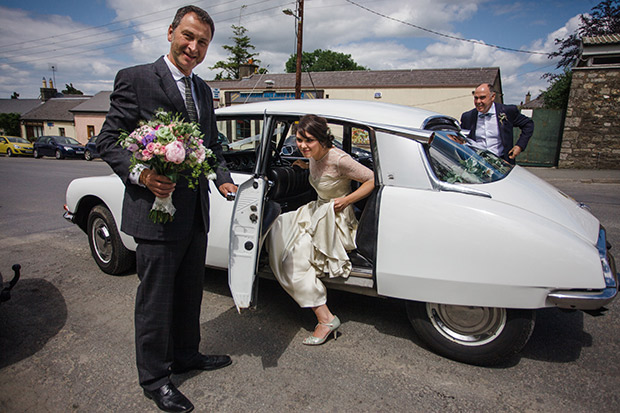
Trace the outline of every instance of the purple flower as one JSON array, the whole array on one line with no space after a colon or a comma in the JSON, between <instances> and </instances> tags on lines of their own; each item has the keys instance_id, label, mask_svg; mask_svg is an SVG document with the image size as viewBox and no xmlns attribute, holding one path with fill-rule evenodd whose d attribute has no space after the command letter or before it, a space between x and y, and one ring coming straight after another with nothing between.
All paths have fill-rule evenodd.
<instances>
[{"instance_id":1,"label":"purple flower","mask_svg":"<svg viewBox=\"0 0 620 413\"><path fill-rule=\"evenodd\" d=\"M156 137L154 133L150 132L145 136L144 137L142 142L144 146L145 146L154 141Z\"/></svg>"}]
</instances>

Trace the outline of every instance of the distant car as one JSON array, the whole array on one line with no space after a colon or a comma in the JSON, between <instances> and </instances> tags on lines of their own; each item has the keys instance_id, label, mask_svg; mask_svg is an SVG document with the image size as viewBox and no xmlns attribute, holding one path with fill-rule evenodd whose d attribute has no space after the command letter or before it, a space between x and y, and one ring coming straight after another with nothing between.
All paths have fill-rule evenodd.
<instances>
[{"instance_id":1,"label":"distant car","mask_svg":"<svg viewBox=\"0 0 620 413\"><path fill-rule=\"evenodd\" d=\"M234 203L224 200L213 187L210 202L210 228L205 265L229 270L229 285L235 305L240 309L256 305L258 274L273 278L262 241L280 212L290 211L317 197L308 180L309 171L292 165L294 148L289 139L287 150L282 150L300 116L311 113L326 117L330 130L343 149L374 171L376 188L360 207L356 240L357 250L351 252L352 272L347 279L324 277L326 287L355 293L403 300L412 326L423 341L435 352L462 362L486 366L500 362L523 348L534 328L535 310L550 307L595 313L618 295L618 275L603 226L585 207L521 167L511 165L491 153L455 141L463 137L456 119L420 109L380 103L329 99L261 102L216 109L217 127L230 141L223 155L239 189ZM77 178L67 187L65 216L86 232L94 260L104 272L117 275L135 263L135 240L120 230L124 185L118 175Z\"/></svg>"},{"instance_id":2,"label":"distant car","mask_svg":"<svg viewBox=\"0 0 620 413\"><path fill-rule=\"evenodd\" d=\"M0 153L6 154L10 157L18 155L32 155L33 151L33 144L27 140L23 138L14 136L0 136Z\"/></svg>"},{"instance_id":3,"label":"distant car","mask_svg":"<svg viewBox=\"0 0 620 413\"><path fill-rule=\"evenodd\" d=\"M88 161L90 161L94 159L99 157L99 154L97 150L96 145L97 136L92 136L86 144L85 147L84 158Z\"/></svg>"},{"instance_id":4,"label":"distant car","mask_svg":"<svg viewBox=\"0 0 620 413\"><path fill-rule=\"evenodd\" d=\"M41 136L35 142L33 146L33 152L34 158L39 158L43 156L54 156L58 159L63 159L66 157L83 158L85 153L85 148L74 138L63 136Z\"/></svg>"}]
</instances>

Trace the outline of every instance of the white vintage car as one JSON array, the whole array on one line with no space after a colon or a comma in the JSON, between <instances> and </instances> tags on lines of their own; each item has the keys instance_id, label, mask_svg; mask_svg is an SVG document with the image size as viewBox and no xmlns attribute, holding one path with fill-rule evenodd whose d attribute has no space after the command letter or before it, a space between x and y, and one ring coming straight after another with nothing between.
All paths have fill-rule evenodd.
<instances>
[{"instance_id":1,"label":"white vintage car","mask_svg":"<svg viewBox=\"0 0 620 413\"><path fill-rule=\"evenodd\" d=\"M491 154L454 142L450 135L462 135L456 119L415 108L371 102L324 100L260 102L218 109L216 113L228 165L239 188L235 203L227 201L213 190L206 266L229 270L229 286L238 309L255 305L258 275L269 276L270 271L261 243L279 212L292 210L316 197L307 180L307 171L290 165L298 154L290 144L291 127L302 115L311 113L326 117L339 146L375 171L376 189L370 197L356 206L360 219L356 250L350 254L354 269L348 279L325 279L326 286L368 295L406 300L409 319L418 335L435 352L458 361L481 365L493 364L521 350L534 328L535 310L548 307L597 311L616 297L619 278L601 224L585 207L519 166L513 167ZM123 185L116 175L76 179L67 188L65 216L86 231L94 259L105 273L116 274L127 271L133 264L134 240L120 231Z\"/></svg>"}]
</instances>

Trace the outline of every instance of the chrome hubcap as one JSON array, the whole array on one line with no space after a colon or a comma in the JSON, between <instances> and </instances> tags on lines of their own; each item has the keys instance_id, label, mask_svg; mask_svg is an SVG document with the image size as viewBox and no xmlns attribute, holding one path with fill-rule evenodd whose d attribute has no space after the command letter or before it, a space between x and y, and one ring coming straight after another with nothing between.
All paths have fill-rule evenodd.
<instances>
[{"instance_id":1,"label":"chrome hubcap","mask_svg":"<svg viewBox=\"0 0 620 413\"><path fill-rule=\"evenodd\" d=\"M426 307L428 316L432 323L435 329L448 339L461 345L472 346L480 346L488 343L494 340L503 330L506 324L506 310L501 308L461 306L427 303Z\"/></svg>"},{"instance_id":2,"label":"chrome hubcap","mask_svg":"<svg viewBox=\"0 0 620 413\"><path fill-rule=\"evenodd\" d=\"M100 261L106 264L110 262L113 251L110 233L108 228L104 220L100 218L96 218L93 222L91 235L95 251Z\"/></svg>"}]
</instances>

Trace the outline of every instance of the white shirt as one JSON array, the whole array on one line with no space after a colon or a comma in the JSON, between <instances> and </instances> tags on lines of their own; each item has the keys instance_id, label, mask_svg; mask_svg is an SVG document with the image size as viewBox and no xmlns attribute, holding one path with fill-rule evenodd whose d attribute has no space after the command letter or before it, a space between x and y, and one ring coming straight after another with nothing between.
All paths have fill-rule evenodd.
<instances>
[{"instance_id":1,"label":"white shirt","mask_svg":"<svg viewBox=\"0 0 620 413\"><path fill-rule=\"evenodd\" d=\"M477 148L490 151L491 152L498 156L502 156L504 150L500 134L498 122L495 107L495 102L486 113L492 116L482 116L482 113L478 112L478 117L477 119L475 141L471 142L471 145Z\"/></svg>"},{"instance_id":2,"label":"white shirt","mask_svg":"<svg viewBox=\"0 0 620 413\"><path fill-rule=\"evenodd\" d=\"M183 79L185 76L170 60L165 54L164 59L180 92L184 102L185 102L185 83ZM197 94L193 82L192 83L192 95L198 116L200 112L200 107L196 98ZM194 74L192 72L189 77L193 79Z\"/></svg>"}]
</instances>

